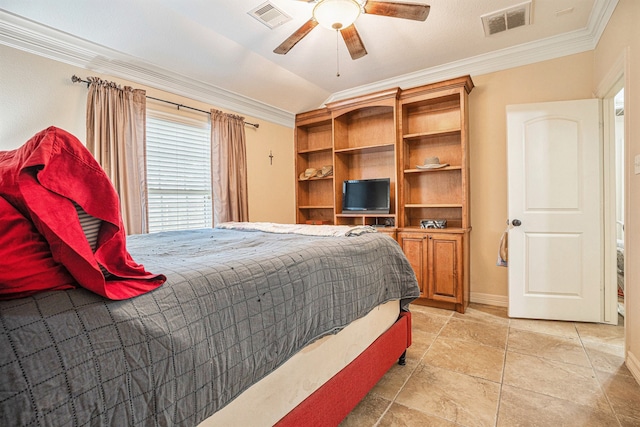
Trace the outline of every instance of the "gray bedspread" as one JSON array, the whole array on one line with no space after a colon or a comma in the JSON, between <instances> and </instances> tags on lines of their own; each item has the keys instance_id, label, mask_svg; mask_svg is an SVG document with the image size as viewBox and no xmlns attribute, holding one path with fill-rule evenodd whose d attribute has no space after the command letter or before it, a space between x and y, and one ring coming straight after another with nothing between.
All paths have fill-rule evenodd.
<instances>
[{"instance_id":1,"label":"gray bedspread","mask_svg":"<svg viewBox=\"0 0 640 427\"><path fill-rule=\"evenodd\" d=\"M33 297L0 302L0 426L194 426L231 401L245 389L283 363L304 346L326 334L334 333L383 302L400 299L404 307L419 294L414 274L396 242L379 232L353 237L315 237L255 232L210 229L131 236L127 246L134 259L149 271L166 274L168 281L155 291L126 301L110 301L82 289L42 293Z\"/></svg>"}]
</instances>

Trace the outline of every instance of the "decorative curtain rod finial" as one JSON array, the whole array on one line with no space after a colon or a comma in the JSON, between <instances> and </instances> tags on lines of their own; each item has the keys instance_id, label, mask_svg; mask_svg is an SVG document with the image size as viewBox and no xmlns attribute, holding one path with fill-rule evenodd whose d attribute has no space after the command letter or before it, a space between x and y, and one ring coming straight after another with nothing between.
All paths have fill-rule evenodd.
<instances>
[{"instance_id":1,"label":"decorative curtain rod finial","mask_svg":"<svg viewBox=\"0 0 640 427\"><path fill-rule=\"evenodd\" d=\"M83 82L87 84L87 88L88 87L90 86L90 82L88 80L84 80L81 78L75 75L73 75L71 79L73 83Z\"/></svg>"}]
</instances>

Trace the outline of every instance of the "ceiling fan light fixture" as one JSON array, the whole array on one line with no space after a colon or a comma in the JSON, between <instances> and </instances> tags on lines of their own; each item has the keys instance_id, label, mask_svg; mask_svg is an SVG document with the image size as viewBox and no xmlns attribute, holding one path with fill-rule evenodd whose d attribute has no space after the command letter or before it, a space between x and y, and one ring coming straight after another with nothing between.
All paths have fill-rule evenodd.
<instances>
[{"instance_id":1,"label":"ceiling fan light fixture","mask_svg":"<svg viewBox=\"0 0 640 427\"><path fill-rule=\"evenodd\" d=\"M320 25L328 29L335 30L340 30L348 27L353 24L360 14L361 10L360 4L353 0L322 0L316 4L313 10L313 16Z\"/></svg>"}]
</instances>

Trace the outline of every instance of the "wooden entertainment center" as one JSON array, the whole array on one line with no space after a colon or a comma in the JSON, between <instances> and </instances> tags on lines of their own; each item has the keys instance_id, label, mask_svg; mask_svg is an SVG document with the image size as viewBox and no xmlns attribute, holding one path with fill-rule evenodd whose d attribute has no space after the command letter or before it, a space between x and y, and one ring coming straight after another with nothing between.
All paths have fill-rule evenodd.
<instances>
[{"instance_id":1,"label":"wooden entertainment center","mask_svg":"<svg viewBox=\"0 0 640 427\"><path fill-rule=\"evenodd\" d=\"M397 240L414 268L421 290L417 303L455 310L463 313L469 301L469 234L471 229L469 207L468 95L474 87L469 75L454 79L404 90L396 88L330 103L324 108L296 115L295 141L296 159L296 222L303 223L349 225L373 225ZM344 180L390 178L390 214L366 213L342 213L342 185ZM304 174L307 169L320 169L324 166L333 166L333 175L305 179ZM446 220L446 228L421 228L421 221L430 219ZM429 158L435 157L446 166L430 169L419 168Z\"/></svg>"}]
</instances>

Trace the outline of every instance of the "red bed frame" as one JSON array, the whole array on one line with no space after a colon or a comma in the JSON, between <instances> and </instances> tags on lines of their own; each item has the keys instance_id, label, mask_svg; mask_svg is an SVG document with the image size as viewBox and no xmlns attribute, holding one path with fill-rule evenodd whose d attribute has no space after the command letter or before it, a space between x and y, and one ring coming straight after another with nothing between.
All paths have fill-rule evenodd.
<instances>
[{"instance_id":1,"label":"red bed frame","mask_svg":"<svg viewBox=\"0 0 640 427\"><path fill-rule=\"evenodd\" d=\"M411 344L411 317L409 312L402 312L396 322L383 334L372 343L365 351L279 421L276 427L316 427L336 426L350 413L391 367L397 360L399 364L404 364L405 351Z\"/></svg>"}]
</instances>

